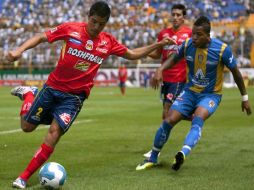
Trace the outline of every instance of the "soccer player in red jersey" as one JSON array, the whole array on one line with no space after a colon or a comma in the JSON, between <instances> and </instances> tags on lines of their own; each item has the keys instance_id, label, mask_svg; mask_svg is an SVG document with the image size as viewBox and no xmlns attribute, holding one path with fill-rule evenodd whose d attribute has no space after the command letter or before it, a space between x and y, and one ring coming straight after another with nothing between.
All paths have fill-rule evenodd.
<instances>
[{"instance_id":1,"label":"soccer player in red jersey","mask_svg":"<svg viewBox=\"0 0 254 190\"><path fill-rule=\"evenodd\" d=\"M159 48L155 51L148 55L155 59L161 58L161 64L172 54L177 51L177 47L183 43L187 38L191 37L192 30L184 24L186 15L186 9L184 5L180 4L176 4L171 7L172 23L172 27L164 29L159 33L157 41L161 41L164 37L169 37L175 40L178 44L169 45ZM163 118L164 118L170 107L172 103L181 90L182 87L186 81L186 62L184 58L180 61L173 68L163 71L163 82L161 90L161 94L163 99Z\"/></svg>"},{"instance_id":2,"label":"soccer player in red jersey","mask_svg":"<svg viewBox=\"0 0 254 190\"><path fill-rule=\"evenodd\" d=\"M50 74L44 86L37 96L37 88L25 87L23 86L12 89L11 94L17 96L24 101L22 105L20 114L21 118L21 127L24 132L32 132L40 124L50 124L50 127L42 144L29 163L27 167L13 183L13 187L24 189L30 176L47 160L53 152L56 145L64 133L68 130L80 111L84 101L89 96L91 88L94 86L93 80L100 66L109 55L116 55L131 60L138 59L147 55L156 49L169 44L174 44L175 41L167 37L160 41L148 46L138 48L131 50L121 44L110 34L102 32L110 16L111 11L107 3L102 1L98 1L91 6L88 17L88 23L79 23L75 22L62 24L50 30L35 36L27 40L19 47L15 50L8 52L7 59L12 62L20 58L23 52L40 44L46 42L52 43L59 40L63 41L62 51L55 69Z\"/></svg>"},{"instance_id":3,"label":"soccer player in red jersey","mask_svg":"<svg viewBox=\"0 0 254 190\"><path fill-rule=\"evenodd\" d=\"M157 41L161 41L164 37L169 37L175 40L178 44L169 45L159 48L150 54L148 55L152 58L156 59L161 58L161 64L172 54L176 52L179 45L181 45L187 38L191 37L192 30L189 27L185 26L186 9L184 5L180 4L174 4L171 9L172 23L172 27L164 29L160 32L158 36ZM174 101L181 91L186 81L186 63L185 59L181 59L173 68L169 69L163 71L163 81L161 87L161 97L163 102L163 106L162 117L164 119L169 109ZM150 150L149 152L145 153L144 156L149 159L151 152Z\"/></svg>"},{"instance_id":4,"label":"soccer player in red jersey","mask_svg":"<svg viewBox=\"0 0 254 190\"><path fill-rule=\"evenodd\" d=\"M125 95L126 83L125 85L127 78L128 75L126 67L123 63L122 66L121 64L118 70L118 74L119 84L120 90L122 95Z\"/></svg>"}]
</instances>

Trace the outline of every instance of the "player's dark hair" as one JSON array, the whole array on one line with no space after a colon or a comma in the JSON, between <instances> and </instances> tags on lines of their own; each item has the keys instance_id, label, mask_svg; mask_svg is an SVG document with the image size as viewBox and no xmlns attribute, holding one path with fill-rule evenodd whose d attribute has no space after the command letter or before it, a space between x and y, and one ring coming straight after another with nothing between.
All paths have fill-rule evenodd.
<instances>
[{"instance_id":1,"label":"player's dark hair","mask_svg":"<svg viewBox=\"0 0 254 190\"><path fill-rule=\"evenodd\" d=\"M111 13L111 11L109 5L104 1L98 1L94 3L91 7L89 11L89 16L91 16L95 15L99 16L103 18L107 18L108 21Z\"/></svg>"},{"instance_id":2,"label":"player's dark hair","mask_svg":"<svg viewBox=\"0 0 254 190\"><path fill-rule=\"evenodd\" d=\"M211 28L211 24L209 19L205 16L203 16L199 17L194 23L194 26L202 26L204 30L207 34L210 34Z\"/></svg>"},{"instance_id":3,"label":"player's dark hair","mask_svg":"<svg viewBox=\"0 0 254 190\"><path fill-rule=\"evenodd\" d=\"M182 4L174 4L171 9L171 13L173 9L177 9L182 10L183 16L186 16L186 7Z\"/></svg>"}]
</instances>

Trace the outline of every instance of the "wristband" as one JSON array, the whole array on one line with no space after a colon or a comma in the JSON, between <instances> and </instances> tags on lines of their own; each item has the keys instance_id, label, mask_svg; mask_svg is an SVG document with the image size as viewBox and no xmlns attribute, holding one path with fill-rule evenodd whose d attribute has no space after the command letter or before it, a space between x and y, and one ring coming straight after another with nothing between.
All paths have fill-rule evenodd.
<instances>
[{"instance_id":1,"label":"wristband","mask_svg":"<svg viewBox=\"0 0 254 190\"><path fill-rule=\"evenodd\" d=\"M242 95L242 101L248 101L248 95L246 94L247 95Z\"/></svg>"}]
</instances>

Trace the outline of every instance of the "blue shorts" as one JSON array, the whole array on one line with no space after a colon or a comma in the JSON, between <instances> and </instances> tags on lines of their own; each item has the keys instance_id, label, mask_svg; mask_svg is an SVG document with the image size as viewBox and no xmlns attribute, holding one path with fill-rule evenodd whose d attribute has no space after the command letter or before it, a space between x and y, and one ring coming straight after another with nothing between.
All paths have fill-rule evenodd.
<instances>
[{"instance_id":1,"label":"blue shorts","mask_svg":"<svg viewBox=\"0 0 254 190\"><path fill-rule=\"evenodd\" d=\"M178 96L173 104L170 109L175 110L181 113L184 117L189 118L190 118L192 114L195 110L199 106L204 108L208 110L209 114L210 115L214 113L219 105L221 101L221 95L208 93L197 93L192 91L188 89L184 89L179 96Z\"/></svg>"},{"instance_id":2,"label":"blue shorts","mask_svg":"<svg viewBox=\"0 0 254 190\"><path fill-rule=\"evenodd\" d=\"M119 83L119 87L125 87L126 86L125 82L121 81Z\"/></svg>"},{"instance_id":3,"label":"blue shorts","mask_svg":"<svg viewBox=\"0 0 254 190\"><path fill-rule=\"evenodd\" d=\"M86 98L85 94L76 95L56 90L46 85L44 86L35 99L33 103L31 108L25 117L26 121L35 125L44 124L48 125L52 123L53 117L57 121L59 125L62 129L64 133L68 130L80 111L82 107L83 103Z\"/></svg>"},{"instance_id":4,"label":"blue shorts","mask_svg":"<svg viewBox=\"0 0 254 190\"><path fill-rule=\"evenodd\" d=\"M179 95L183 88L185 83L181 82L172 83L170 82L163 82L162 86L161 87L161 98L163 102L164 105L165 102L172 103L173 103L178 95Z\"/></svg>"}]
</instances>

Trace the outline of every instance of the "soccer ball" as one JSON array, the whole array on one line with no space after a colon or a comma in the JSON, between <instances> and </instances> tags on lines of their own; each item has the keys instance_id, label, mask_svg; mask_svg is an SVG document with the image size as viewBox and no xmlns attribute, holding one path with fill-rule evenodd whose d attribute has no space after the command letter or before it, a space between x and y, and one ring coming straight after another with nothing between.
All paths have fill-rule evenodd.
<instances>
[{"instance_id":1,"label":"soccer ball","mask_svg":"<svg viewBox=\"0 0 254 190\"><path fill-rule=\"evenodd\" d=\"M58 189L63 186L66 180L66 177L67 175L64 167L58 163L54 162L50 162L44 165L43 165L39 172L39 180L41 185L47 189Z\"/></svg>"}]
</instances>

